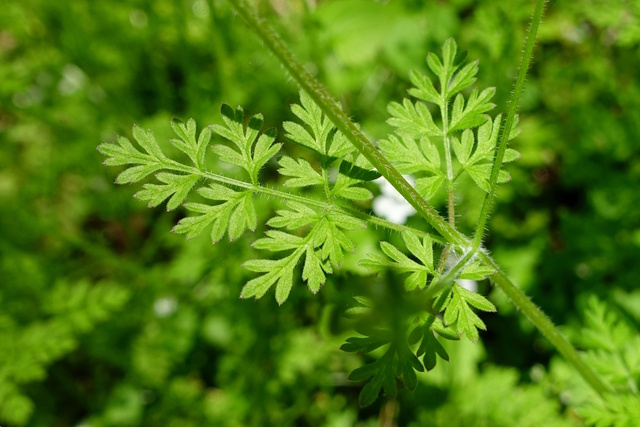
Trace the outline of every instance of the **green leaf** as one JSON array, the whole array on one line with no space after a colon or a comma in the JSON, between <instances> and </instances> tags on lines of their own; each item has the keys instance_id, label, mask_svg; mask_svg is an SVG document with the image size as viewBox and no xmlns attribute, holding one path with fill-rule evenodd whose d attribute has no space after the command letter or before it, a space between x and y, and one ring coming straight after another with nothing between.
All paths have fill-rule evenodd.
<instances>
[{"instance_id":1,"label":"green leaf","mask_svg":"<svg viewBox=\"0 0 640 427\"><path fill-rule=\"evenodd\" d=\"M506 163L514 161L520 158L520 156L521 156L519 152L513 149L509 148L508 147L505 151L503 159L503 163Z\"/></svg>"},{"instance_id":2,"label":"green leaf","mask_svg":"<svg viewBox=\"0 0 640 427\"><path fill-rule=\"evenodd\" d=\"M406 232L402 234L403 239L408 250L426 266L433 272L433 256L432 241L430 237L426 236L421 240L414 234Z\"/></svg>"},{"instance_id":3,"label":"green leaf","mask_svg":"<svg viewBox=\"0 0 640 427\"><path fill-rule=\"evenodd\" d=\"M241 193L243 196L238 199L236 207L230 218L228 228L228 236L231 241L235 240L240 237L247 228L254 231L257 226L257 216L253 200L253 195L251 191L246 191Z\"/></svg>"},{"instance_id":4,"label":"green leaf","mask_svg":"<svg viewBox=\"0 0 640 427\"><path fill-rule=\"evenodd\" d=\"M457 46L455 40L452 38L448 38L443 44L442 48L443 68L449 71L449 74L446 75L446 81L448 81L456 68L454 64L457 51Z\"/></svg>"},{"instance_id":5,"label":"green leaf","mask_svg":"<svg viewBox=\"0 0 640 427\"><path fill-rule=\"evenodd\" d=\"M356 150L355 148L349 141L341 132L337 131L336 133L330 134L327 143L329 147L327 153L330 158L335 158L339 159ZM331 134L333 137L331 138Z\"/></svg>"},{"instance_id":6,"label":"green leaf","mask_svg":"<svg viewBox=\"0 0 640 427\"><path fill-rule=\"evenodd\" d=\"M477 185L484 191L489 192L490 190L489 182L491 174L492 164L488 163L481 164L477 164L466 168L465 169ZM512 179L507 171L501 170L498 176L498 183L504 183L508 182Z\"/></svg>"},{"instance_id":7,"label":"green leaf","mask_svg":"<svg viewBox=\"0 0 640 427\"><path fill-rule=\"evenodd\" d=\"M126 137L117 137L117 144L108 143L100 145L98 148L99 152L107 157L104 164L110 166L137 165L127 168L117 176L116 183L121 184L136 182L157 171L165 167L166 158L159 148L151 131L145 131L140 127L134 124L133 131L134 136L140 145L146 152L146 154L134 147Z\"/></svg>"},{"instance_id":8,"label":"green leaf","mask_svg":"<svg viewBox=\"0 0 640 427\"><path fill-rule=\"evenodd\" d=\"M460 333L464 333L472 342L476 342L479 337L477 329L487 329L483 321L479 318L471 308L470 305L478 309L485 311L495 311L495 307L487 299L476 293L471 292L456 284L452 287L451 298L445 310L444 319L445 323L450 326L454 326Z\"/></svg>"},{"instance_id":9,"label":"green leaf","mask_svg":"<svg viewBox=\"0 0 640 427\"><path fill-rule=\"evenodd\" d=\"M445 349L437 337L441 337L450 340L459 340L457 332L451 327L445 327L441 320L430 314L427 314L411 333L409 339L410 343L420 342L416 355L418 357L422 356L423 365L428 371L431 370L436 366L438 357L449 362L449 356Z\"/></svg>"},{"instance_id":10,"label":"green leaf","mask_svg":"<svg viewBox=\"0 0 640 427\"><path fill-rule=\"evenodd\" d=\"M338 210L335 210L327 214L327 219L333 223L340 225L339 227L345 230L361 230L367 228L367 223L364 221L354 217L349 214L342 212Z\"/></svg>"},{"instance_id":11,"label":"green leaf","mask_svg":"<svg viewBox=\"0 0 640 427\"><path fill-rule=\"evenodd\" d=\"M315 185L323 185L324 181L323 177L305 160L301 158L297 160L298 161L284 155L279 161L280 166L279 173L284 176L291 177L285 183L286 186L291 187L305 187Z\"/></svg>"},{"instance_id":12,"label":"green leaf","mask_svg":"<svg viewBox=\"0 0 640 427\"><path fill-rule=\"evenodd\" d=\"M429 52L427 56L427 63L430 70L437 76L442 80L446 81L446 75L443 74L444 68L441 61L435 53Z\"/></svg>"},{"instance_id":13,"label":"green leaf","mask_svg":"<svg viewBox=\"0 0 640 427\"><path fill-rule=\"evenodd\" d=\"M444 175L436 175L428 177L416 179L415 188L421 196L427 200L431 199L435 195L442 185L446 179Z\"/></svg>"},{"instance_id":14,"label":"green leaf","mask_svg":"<svg viewBox=\"0 0 640 427\"><path fill-rule=\"evenodd\" d=\"M421 372L425 369L404 340L399 339L385 330L371 330L366 337L354 337L348 338L341 348L343 351L369 353L384 345L390 345L382 357L351 372L348 378L352 381L368 381L361 391L359 398L360 403L363 407L372 404L377 398L382 389L388 397L395 397L397 393L396 378L400 379L412 391L417 385L417 378L415 371Z\"/></svg>"},{"instance_id":15,"label":"green leaf","mask_svg":"<svg viewBox=\"0 0 640 427\"><path fill-rule=\"evenodd\" d=\"M261 298L276 282L276 299L279 304L284 303L288 297L293 283L293 270L301 256L302 250L297 250L288 256L279 260L253 260L245 262L243 266L252 271L266 273L249 281L243 288L241 294L241 298L251 298L249 297Z\"/></svg>"},{"instance_id":16,"label":"green leaf","mask_svg":"<svg viewBox=\"0 0 640 427\"><path fill-rule=\"evenodd\" d=\"M259 171L281 148L281 144L273 144L276 136L276 129L269 129L260 134L264 118L259 114L250 117L246 126L244 124L244 110L240 107L234 109L224 103L221 108L221 115L225 126L213 125L212 130L232 143L236 149L223 145L214 145L212 149L222 161L242 167L248 174L253 184L257 184Z\"/></svg>"},{"instance_id":17,"label":"green leaf","mask_svg":"<svg viewBox=\"0 0 640 427\"><path fill-rule=\"evenodd\" d=\"M157 206L169 197L171 197L167 204L167 211L171 211L180 205L187 196L195 184L201 177L197 175L183 175L161 172L155 176L164 185L152 184L145 184L142 190L136 193L135 197L149 202L149 207L153 207Z\"/></svg>"},{"instance_id":18,"label":"green leaf","mask_svg":"<svg viewBox=\"0 0 640 427\"><path fill-rule=\"evenodd\" d=\"M410 71L410 80L416 86L408 91L410 95L423 100L429 102L439 105L443 103L442 97L436 90L431 81L428 77L415 71Z\"/></svg>"},{"instance_id":19,"label":"green leaf","mask_svg":"<svg viewBox=\"0 0 640 427\"><path fill-rule=\"evenodd\" d=\"M103 164L110 166L117 166L131 164L145 164L154 163L149 155L143 153L137 150L126 137L118 136L117 139L117 144L108 143L98 146L98 151L108 157Z\"/></svg>"},{"instance_id":20,"label":"green leaf","mask_svg":"<svg viewBox=\"0 0 640 427\"><path fill-rule=\"evenodd\" d=\"M640 396L633 394L609 393L602 399L595 399L588 404L580 407L577 411L585 420L589 425L601 427L609 426L622 427L630 427L636 425L640 417Z\"/></svg>"},{"instance_id":21,"label":"green leaf","mask_svg":"<svg viewBox=\"0 0 640 427\"><path fill-rule=\"evenodd\" d=\"M425 76L412 76L412 81L419 89L410 91L413 96L438 104L441 108L445 108L446 101L458 92L472 85L475 81L475 76L478 70L478 61L474 61L466 65L458 71L460 62L466 57L466 52L457 56L457 45L453 39L449 39L442 45L442 61L433 53L429 53L427 57L427 63L431 71L437 76L440 83L440 93L436 94L432 84Z\"/></svg>"},{"instance_id":22,"label":"green leaf","mask_svg":"<svg viewBox=\"0 0 640 427\"><path fill-rule=\"evenodd\" d=\"M119 184L133 183L141 180L147 176L163 168L164 164L156 163L154 164L149 164L130 167L126 169L118 175L115 182Z\"/></svg>"},{"instance_id":23,"label":"green leaf","mask_svg":"<svg viewBox=\"0 0 640 427\"><path fill-rule=\"evenodd\" d=\"M386 121L391 125L396 127L399 134L405 134L416 137L429 136L439 136L443 133L435 124L431 115L425 104L419 102L416 104L405 98L402 105L396 102L391 102L388 106L387 110L392 117Z\"/></svg>"},{"instance_id":24,"label":"green leaf","mask_svg":"<svg viewBox=\"0 0 640 427\"><path fill-rule=\"evenodd\" d=\"M245 158L241 154L229 147L224 145L214 145L212 148L213 152L218 156L219 160L231 164L250 170L251 166Z\"/></svg>"},{"instance_id":25,"label":"green leaf","mask_svg":"<svg viewBox=\"0 0 640 427\"><path fill-rule=\"evenodd\" d=\"M459 140L453 136L452 141L452 146L455 154L459 162L464 165L466 164L471 154L472 149L474 144L474 139L473 132L469 129L467 129L462 133L461 140Z\"/></svg>"},{"instance_id":26,"label":"green leaf","mask_svg":"<svg viewBox=\"0 0 640 427\"><path fill-rule=\"evenodd\" d=\"M277 216L270 219L267 223L268 226L279 228L285 228L291 230L299 228L310 224L314 224L320 220L320 216L311 208L301 203L288 201L287 206L291 209L287 210L280 210L276 211Z\"/></svg>"},{"instance_id":27,"label":"green leaf","mask_svg":"<svg viewBox=\"0 0 640 427\"><path fill-rule=\"evenodd\" d=\"M234 240L241 236L246 229L255 230L257 223L257 216L253 202L252 191L245 191L237 192L217 184L212 184L208 187L199 188L198 193L208 199L215 201L223 201L223 203L215 205L209 205L198 203L188 203L184 205L190 211L201 214L184 218L174 227L172 231L181 234L185 234L188 240L201 234L207 227L211 226L210 236L213 243L219 241L227 231L230 240Z\"/></svg>"},{"instance_id":28,"label":"green leaf","mask_svg":"<svg viewBox=\"0 0 640 427\"><path fill-rule=\"evenodd\" d=\"M169 139L172 144L187 155L198 169L203 169L204 165L206 149L210 142L212 134L212 130L211 126L206 127L202 130L198 139L196 139L196 124L195 120L191 118L185 123L178 119L173 119L171 123L172 130L180 139Z\"/></svg>"},{"instance_id":29,"label":"green leaf","mask_svg":"<svg viewBox=\"0 0 640 427\"><path fill-rule=\"evenodd\" d=\"M297 143L313 150L323 155L328 154L330 141L333 136L329 137L334 130L334 127L330 120L323 114L321 110L309 96L303 91L299 92L301 105L295 104L291 106L291 110L308 128L292 122L286 122L282 124L287 134L287 138Z\"/></svg>"},{"instance_id":30,"label":"green leaf","mask_svg":"<svg viewBox=\"0 0 640 427\"><path fill-rule=\"evenodd\" d=\"M314 294L318 292L321 286L326 282L326 278L320 253L313 248L313 245L309 244L306 249L306 253L302 275L302 279L307 282L309 288Z\"/></svg>"},{"instance_id":31,"label":"green leaf","mask_svg":"<svg viewBox=\"0 0 640 427\"><path fill-rule=\"evenodd\" d=\"M266 237L255 241L252 246L258 249L267 250L274 252L296 249L304 244L304 238L284 232L273 230L266 231Z\"/></svg>"},{"instance_id":32,"label":"green leaf","mask_svg":"<svg viewBox=\"0 0 640 427\"><path fill-rule=\"evenodd\" d=\"M344 259L344 251L351 252L355 252L356 248L353 243L340 229L344 225L327 216L320 220L314 229L313 238L313 243L314 247L321 247L321 254L323 260L329 259L331 263L334 267L339 268Z\"/></svg>"},{"instance_id":33,"label":"green leaf","mask_svg":"<svg viewBox=\"0 0 640 427\"><path fill-rule=\"evenodd\" d=\"M497 272L494 269L483 265L480 261L475 261L466 265L458 277L459 279L480 280L487 279L485 278Z\"/></svg>"},{"instance_id":34,"label":"green leaf","mask_svg":"<svg viewBox=\"0 0 640 427\"><path fill-rule=\"evenodd\" d=\"M430 237L425 237L422 241L417 237L409 233L404 233L403 236L406 245L409 250L421 263L419 263L409 258L394 246L387 242L381 242L380 246L386 257L376 254L368 254L368 258L363 259L358 264L373 271L384 271L388 268L394 269L401 273L409 273L409 275L405 280L405 290L410 291L417 289L422 289L427 285L428 274L434 275L432 244Z\"/></svg>"},{"instance_id":35,"label":"green leaf","mask_svg":"<svg viewBox=\"0 0 640 427\"><path fill-rule=\"evenodd\" d=\"M274 144L273 142L277 134L276 129L272 128L266 130L264 133L260 135L253 149L252 157L253 161L253 167L256 178L260 169L273 157L278 153L282 146L280 143Z\"/></svg>"},{"instance_id":36,"label":"green leaf","mask_svg":"<svg viewBox=\"0 0 640 427\"><path fill-rule=\"evenodd\" d=\"M145 151L152 157L160 161L166 159L155 139L155 138L151 130L146 131L141 127L137 125L134 125L132 131L133 135L136 140Z\"/></svg>"},{"instance_id":37,"label":"green leaf","mask_svg":"<svg viewBox=\"0 0 640 427\"><path fill-rule=\"evenodd\" d=\"M283 127L286 132L286 137L290 140L319 153L323 153L323 145L322 141L318 141L312 136L310 132L306 130L303 126L297 123L291 122L284 122Z\"/></svg>"},{"instance_id":38,"label":"green leaf","mask_svg":"<svg viewBox=\"0 0 640 427\"><path fill-rule=\"evenodd\" d=\"M459 93L455 98L451 112L451 119L449 125L449 131L454 132L460 130L477 127L486 122L488 118L484 113L494 108L495 104L489 102L495 93L495 88L488 88L479 93L476 89L472 91L465 106L464 97Z\"/></svg>"},{"instance_id":39,"label":"green leaf","mask_svg":"<svg viewBox=\"0 0 640 427\"><path fill-rule=\"evenodd\" d=\"M447 99L448 99L455 94L460 91L474 84L476 80L475 76L478 71L478 62L477 60L468 64L455 74L455 76L450 81L448 85L447 94Z\"/></svg>"},{"instance_id":40,"label":"green leaf","mask_svg":"<svg viewBox=\"0 0 640 427\"><path fill-rule=\"evenodd\" d=\"M394 135L390 135L388 139L379 141L379 148L384 152L386 157L396 166L401 173L414 173L418 172L441 173L440 168L440 157L437 147L426 137L421 137L419 145L415 138L407 134L402 134L400 138Z\"/></svg>"},{"instance_id":41,"label":"green leaf","mask_svg":"<svg viewBox=\"0 0 640 427\"><path fill-rule=\"evenodd\" d=\"M331 264L339 267L344 257L343 251L355 251L355 246L340 229L346 230L363 228L366 224L362 221L338 210L334 212L328 213L321 217L305 205L290 202L289 206L294 210L284 210L278 211L278 216L270 220L270 225L290 229L312 224L314 226L305 237L275 230L267 231L266 237L256 241L253 246L258 249L265 249L273 252L294 251L278 261L270 261L266 264L269 268L260 270L261 265L251 261L247 267L256 271L265 271L265 274L249 282L243 291L243 295L260 297L277 281L276 298L280 304L286 299L290 291L292 281L289 277L289 270L279 273L274 270L284 271L281 263L290 262L291 272L303 253L305 254L304 265L302 271L302 277L312 292L316 293L326 281L325 273L332 273Z\"/></svg>"}]
</instances>

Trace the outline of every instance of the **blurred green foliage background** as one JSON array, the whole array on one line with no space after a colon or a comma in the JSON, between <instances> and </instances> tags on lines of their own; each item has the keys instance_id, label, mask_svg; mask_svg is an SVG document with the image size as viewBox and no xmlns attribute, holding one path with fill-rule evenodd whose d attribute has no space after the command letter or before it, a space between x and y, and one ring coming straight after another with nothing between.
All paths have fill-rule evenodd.
<instances>
[{"instance_id":1,"label":"blurred green foliage background","mask_svg":"<svg viewBox=\"0 0 640 427\"><path fill-rule=\"evenodd\" d=\"M532 326L486 283L479 286L499 306L499 314L482 316L489 327L480 344L454 343L450 363L420 377L418 389L361 410L356 402L360 387L345 378L362 360L337 348L353 330L344 313L358 294L394 295L401 291L396 279L366 276L352 260L315 296L299 285L281 308L270 296L258 301L238 299L240 288L251 276L239 264L255 256L250 237L211 246L206 237L187 242L168 231L185 213L148 209L132 197L136 189L112 184L118 171L103 167L95 146L129 133L133 123L152 128L161 143L169 138L171 117L194 118L202 125L217 122L221 102L244 106L248 113L262 112L269 127L291 119L289 105L297 99L297 87L223 0L72 0L7 0L0 9L0 425L26 426L349 426L353 425L472 426L582 425L581 419L572 411L559 376L546 371L557 357ZM636 0L550 1L520 111L522 133L513 145L524 155L510 170L514 181L501 188L487 244L500 264L550 317L570 331L579 323L588 295L595 294L617 307L634 326L640 324L638 281L640 270L640 3ZM300 59L335 95L374 140L387 134L386 103L406 96L409 69L426 70L425 56L452 36L471 59L480 58L479 87L497 86L497 110L505 110L532 7L531 1L309 0L264 0L255 2ZM459 214L462 230L469 233L478 217L480 197L462 189ZM360 253L374 247L384 236L376 229L357 236ZM263 212L271 212L279 201L263 199ZM274 169L266 171L266 179L278 179Z\"/></svg>"}]
</instances>

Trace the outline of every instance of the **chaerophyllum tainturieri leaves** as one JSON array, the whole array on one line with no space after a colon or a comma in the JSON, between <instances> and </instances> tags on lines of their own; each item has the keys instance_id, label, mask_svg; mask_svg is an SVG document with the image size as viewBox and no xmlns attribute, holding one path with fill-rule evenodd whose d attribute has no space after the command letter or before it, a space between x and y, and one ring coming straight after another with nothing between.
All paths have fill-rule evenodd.
<instances>
[{"instance_id":1,"label":"chaerophyllum tainturieri leaves","mask_svg":"<svg viewBox=\"0 0 640 427\"><path fill-rule=\"evenodd\" d=\"M221 122L198 130L194 119L170 123L176 137L169 140L182 158L167 157L151 132L135 125L132 132L136 145L123 136L98 148L106 157L105 164L122 168L116 180L117 184L144 182L136 197L154 207L166 202L167 211L182 207L188 214L172 230L190 239L206 233L214 244L226 236L231 242L265 224L268 229L252 243L258 255L242 264L252 274L240 293L242 298L260 298L271 293L280 305L303 284L313 293L320 291L330 275L339 270L348 255L358 250L351 234L372 224L394 233L401 230L403 246L382 240L379 251L367 254L359 264L374 273L394 272L402 278L404 291L419 296L447 273L447 265L439 262L445 250L433 244L443 238L418 230L389 223L362 210L373 199L376 188L371 182L381 176L353 146L303 90L298 104L291 105L292 120L283 123L284 134L279 141L276 129L264 129L262 114L246 117L242 108L221 105ZM467 174L482 191L488 191L491 166L498 138L501 117L490 118L494 89L473 89L479 63L461 61L454 40L446 41L440 57L430 53L426 62L435 79L412 71L410 98L388 104L389 122L395 131L378 143L378 148L401 173L413 175L416 189L426 200L431 198L446 185L451 187L461 175ZM442 288L391 332L383 327L359 328L360 336L348 338L344 351L375 354L375 360L351 372L351 380L365 383L359 399L364 406L375 402L381 390L392 397L403 384L412 390L417 384L417 373L435 368L438 359L449 360L444 340L458 340L462 335L475 342L486 325L476 313L496 311L492 303L479 294L455 284ZM494 272L472 257L454 279L481 280ZM274 212L261 212L255 207L258 196L279 199L282 205ZM281 185L265 186L260 182L265 167L277 169ZM284 142L304 147L303 156L295 157L280 152ZM503 162L515 161L519 154L508 148ZM499 182L509 181L508 172L500 171ZM226 168L210 170L212 164L226 163ZM452 259L462 255L453 248ZM234 168L233 177L224 173Z\"/></svg>"}]
</instances>

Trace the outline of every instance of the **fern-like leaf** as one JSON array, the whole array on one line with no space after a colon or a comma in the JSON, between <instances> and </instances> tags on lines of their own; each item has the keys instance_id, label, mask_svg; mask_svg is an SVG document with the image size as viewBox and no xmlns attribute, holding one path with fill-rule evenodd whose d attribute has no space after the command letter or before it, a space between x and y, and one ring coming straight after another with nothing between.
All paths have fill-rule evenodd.
<instances>
[{"instance_id":1,"label":"fern-like leaf","mask_svg":"<svg viewBox=\"0 0 640 427\"><path fill-rule=\"evenodd\" d=\"M493 157L500 125L500 114L493 122L486 113L496 107L491 101L495 92L494 87L480 91L473 89L466 98L461 92L475 83L478 66L477 60L464 65L458 54L455 42L451 39L445 42L442 48L442 60L431 52L426 59L429 67L438 80L436 84L427 76L412 70L410 77L414 87L409 90L410 95L417 98L417 102L406 99L401 103L391 102L388 107L389 117L388 123L395 128L395 133L380 142L379 147L400 172L414 174L416 190L426 199L433 198L448 180L449 189L461 173L467 173L482 190L488 191ZM446 150L452 149L459 162L458 171L454 171L450 161L443 165L435 141L444 140L445 158L450 158ZM428 103L437 105L441 115L439 125L428 107ZM515 160L519 156L515 150L507 149L503 163ZM503 183L511 180L507 171L500 171L498 182ZM474 152L474 134L473 129L479 127L476 149ZM517 135L517 131L512 131L510 139Z\"/></svg>"},{"instance_id":2,"label":"fern-like leaf","mask_svg":"<svg viewBox=\"0 0 640 427\"><path fill-rule=\"evenodd\" d=\"M445 361L449 361L449 355L438 338L443 338L449 340L459 340L459 336L456 330L452 327L445 326L442 320L428 313L424 317L410 334L409 339L410 344L420 343L416 355L418 357L422 356L422 362L424 366L428 371L433 369L436 365L438 356Z\"/></svg>"},{"instance_id":3,"label":"fern-like leaf","mask_svg":"<svg viewBox=\"0 0 640 427\"><path fill-rule=\"evenodd\" d=\"M210 187L203 187L198 190L199 194L206 199L220 203L213 205L198 203L188 203L184 206L190 211L200 214L196 216L189 216L183 219L173 228L173 232L186 235L187 239L195 238L211 226L210 236L212 243L219 241L227 231L230 240L234 240L240 237L247 228L254 232L257 225L257 216L254 204L252 191L235 191L227 187L217 184L210 184Z\"/></svg>"},{"instance_id":4,"label":"fern-like leaf","mask_svg":"<svg viewBox=\"0 0 640 427\"><path fill-rule=\"evenodd\" d=\"M476 342L479 338L478 329L486 330L485 324L472 309L472 307L487 312L496 312L495 306L485 298L477 293L471 292L457 284L454 284L449 302L447 304L444 315L444 320L447 325L455 327L460 334L464 333L472 342Z\"/></svg>"},{"instance_id":5,"label":"fern-like leaf","mask_svg":"<svg viewBox=\"0 0 640 427\"><path fill-rule=\"evenodd\" d=\"M396 379L400 379L406 387L412 390L417 386L417 378L416 371L421 372L425 370L419 360L411 350L406 340L396 337L389 331L381 329L373 329L365 332L365 337L352 337L340 348L344 351L351 352L369 353L383 346L389 345L382 357L351 372L349 379L353 381L368 381L360 392L359 401L362 406L371 405L376 399L382 389L388 397L395 397L397 393Z\"/></svg>"},{"instance_id":6,"label":"fern-like leaf","mask_svg":"<svg viewBox=\"0 0 640 427\"><path fill-rule=\"evenodd\" d=\"M212 126L212 131L223 137L233 144L235 148L220 144L214 145L213 150L222 161L241 167L247 172L253 184L257 184L259 171L265 164L270 159L280 150L282 143L273 144L276 134L276 129L268 129L260 134L264 119L260 113L250 117L246 126L244 124L244 110L240 107L235 109L224 103L221 108L221 115L225 126L217 125Z\"/></svg>"},{"instance_id":7,"label":"fern-like leaf","mask_svg":"<svg viewBox=\"0 0 640 427\"><path fill-rule=\"evenodd\" d=\"M380 245L384 255L368 254L369 258L360 261L360 265L373 271L385 271L390 268L402 273L409 273L409 275L405 280L405 290L410 291L417 289L423 289L427 284L428 275L434 276L432 241L427 237L421 240L412 233L404 233L403 237L405 244L411 253L419 262L417 262L409 258L393 245L387 242L381 242Z\"/></svg>"}]
</instances>

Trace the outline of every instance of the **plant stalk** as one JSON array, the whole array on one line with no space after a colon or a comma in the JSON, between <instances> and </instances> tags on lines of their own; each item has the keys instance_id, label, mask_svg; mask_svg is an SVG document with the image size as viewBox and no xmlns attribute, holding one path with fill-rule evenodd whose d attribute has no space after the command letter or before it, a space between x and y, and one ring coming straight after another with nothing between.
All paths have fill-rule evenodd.
<instances>
[{"instance_id":1,"label":"plant stalk","mask_svg":"<svg viewBox=\"0 0 640 427\"><path fill-rule=\"evenodd\" d=\"M490 213L491 208L495 195L499 173L501 169L504 156L509 138L514 122L518 105L523 89L526 76L530 65L538 29L541 22L544 9L545 0L537 0L531 23L519 67L517 79L515 85L508 103L508 109L501 135L497 151L495 155L489 183L490 185L490 190L484 197L479 218L473 239L472 246L474 250L479 248L482 242L486 223Z\"/></svg>"},{"instance_id":2,"label":"plant stalk","mask_svg":"<svg viewBox=\"0 0 640 427\"><path fill-rule=\"evenodd\" d=\"M420 237L429 237L434 242L444 246L448 243L439 236L401 224L397 224L379 217L365 213L359 210L342 204L338 202L332 203L314 198L291 193L273 188L266 187L261 185L235 179L205 171L196 168L183 165L177 162L170 161L164 164L165 168L176 171L192 174L199 175L204 178L231 187L246 190L250 190L260 195L277 198L277 199L291 201L315 207L327 211L335 208L345 212L370 224L401 233L409 232Z\"/></svg>"},{"instance_id":3,"label":"plant stalk","mask_svg":"<svg viewBox=\"0 0 640 427\"><path fill-rule=\"evenodd\" d=\"M499 265L492 260L487 254L481 252L477 255L485 264L498 270L494 275L490 276L491 281L507 295L507 296L537 328L578 372L589 385L601 396L611 391L598 375L581 359L577 351L559 331L548 317L500 270Z\"/></svg>"}]
</instances>

